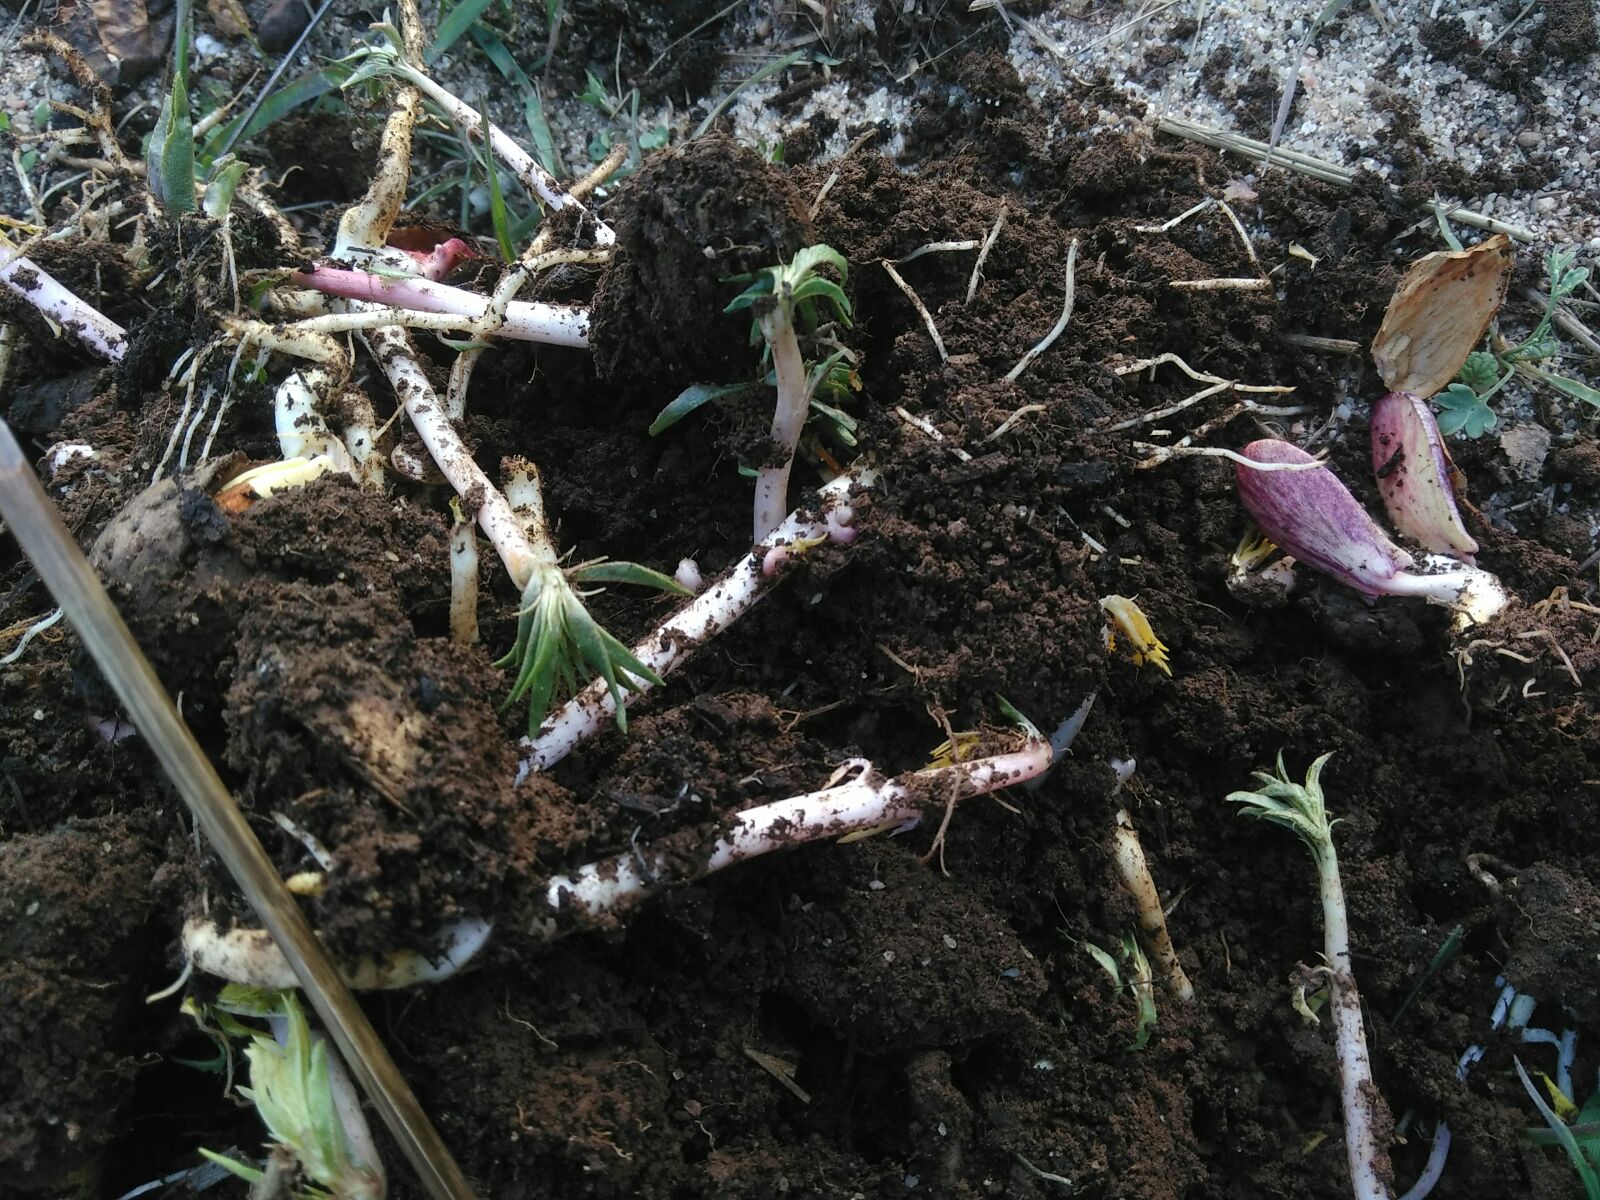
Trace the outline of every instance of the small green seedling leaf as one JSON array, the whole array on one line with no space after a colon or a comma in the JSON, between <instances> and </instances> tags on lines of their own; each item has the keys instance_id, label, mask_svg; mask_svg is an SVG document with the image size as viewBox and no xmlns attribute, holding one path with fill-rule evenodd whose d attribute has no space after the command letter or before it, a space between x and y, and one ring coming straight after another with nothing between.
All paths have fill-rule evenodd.
<instances>
[{"instance_id":1,"label":"small green seedling leaf","mask_svg":"<svg viewBox=\"0 0 1600 1200\"><path fill-rule=\"evenodd\" d=\"M1447 436L1458 434L1475 439L1494 429L1498 421L1497 415L1474 389L1463 383L1454 383L1432 398L1437 414L1437 422L1441 432Z\"/></svg>"},{"instance_id":2,"label":"small green seedling leaf","mask_svg":"<svg viewBox=\"0 0 1600 1200\"><path fill-rule=\"evenodd\" d=\"M744 391L746 385L726 385L694 384L685 389L659 413L649 427L649 436L656 437L708 403Z\"/></svg>"},{"instance_id":3,"label":"small green seedling leaf","mask_svg":"<svg viewBox=\"0 0 1600 1200\"><path fill-rule=\"evenodd\" d=\"M207 216L219 220L228 214L236 191L250 165L230 153L217 160L213 165L204 195L203 208Z\"/></svg>"},{"instance_id":4,"label":"small green seedling leaf","mask_svg":"<svg viewBox=\"0 0 1600 1200\"><path fill-rule=\"evenodd\" d=\"M1551 371L1530 369L1533 375L1548 386L1564 394L1594 406L1600 407L1600 392L1593 388L1573 378Z\"/></svg>"},{"instance_id":5,"label":"small green seedling leaf","mask_svg":"<svg viewBox=\"0 0 1600 1200\"><path fill-rule=\"evenodd\" d=\"M155 129L151 135L147 160L147 178L150 191L164 211L175 216L195 211L194 185L195 181L193 128L187 92L181 72L174 72L172 88L164 99Z\"/></svg>"}]
</instances>

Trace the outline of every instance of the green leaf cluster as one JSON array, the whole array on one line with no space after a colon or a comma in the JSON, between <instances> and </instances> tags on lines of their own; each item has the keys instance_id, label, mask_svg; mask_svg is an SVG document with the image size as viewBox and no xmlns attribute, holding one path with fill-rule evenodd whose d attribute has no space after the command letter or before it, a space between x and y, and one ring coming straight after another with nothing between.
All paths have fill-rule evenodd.
<instances>
[{"instance_id":1,"label":"green leaf cluster","mask_svg":"<svg viewBox=\"0 0 1600 1200\"><path fill-rule=\"evenodd\" d=\"M842 254L827 245L819 244L803 248L790 263L762 269L750 275L734 277L727 282L747 282L748 286L725 307L727 313L752 310L759 314L772 302L786 306L804 329L815 329L829 310L834 318L848 327L852 316L852 306L841 285L848 277L848 263ZM831 267L840 276L838 284L818 271L824 265ZM761 334L758 322L752 330L752 345L760 344Z\"/></svg>"},{"instance_id":2,"label":"green leaf cluster","mask_svg":"<svg viewBox=\"0 0 1600 1200\"><path fill-rule=\"evenodd\" d=\"M1328 816L1320 783L1320 775L1332 753L1320 755L1310 766L1304 784L1294 782L1288 775L1280 751L1276 764L1276 773L1253 772L1260 786L1258 791L1235 791L1224 798L1229 802L1242 805L1241 815L1263 820L1291 830L1305 843L1320 867L1333 858L1332 827L1336 822Z\"/></svg>"},{"instance_id":3,"label":"green leaf cluster","mask_svg":"<svg viewBox=\"0 0 1600 1200\"><path fill-rule=\"evenodd\" d=\"M1487 403L1518 372L1565 395L1600 408L1600 391L1557 371L1536 364L1559 358L1561 348L1552 326L1559 303L1588 282L1589 268L1575 267L1576 251L1556 247L1546 255L1545 266L1548 294L1541 317L1528 337L1516 345L1496 352L1478 351L1470 354L1453 383L1433 398L1441 433L1476 438L1493 429L1498 419Z\"/></svg>"},{"instance_id":4,"label":"green leaf cluster","mask_svg":"<svg viewBox=\"0 0 1600 1200\"><path fill-rule=\"evenodd\" d=\"M614 701L618 728L627 732L624 690L640 691L640 681L657 687L663 681L590 614L576 585L612 583L632 584L687 596L689 592L670 577L633 563L598 560L567 570L553 565L536 570L522 596L516 639L511 651L495 664L501 667L515 666L519 672L503 708L526 698L529 709L529 735L535 735L557 694L575 694L591 676L603 679Z\"/></svg>"},{"instance_id":5,"label":"green leaf cluster","mask_svg":"<svg viewBox=\"0 0 1600 1200\"><path fill-rule=\"evenodd\" d=\"M272 1139L292 1152L306 1177L326 1192L307 1189L310 1195L326 1194L344 1200L378 1200L384 1192L381 1177L368 1165L355 1160L336 1106L331 1083L328 1042L313 1035L293 991L265 992L229 987L218 1006L226 1011L284 1018L288 1030L282 1045L271 1034L254 1031L245 1052L250 1068L251 1087L238 1089L241 1095L253 1102ZM262 1171L203 1148L200 1154L249 1182L259 1182Z\"/></svg>"}]
</instances>

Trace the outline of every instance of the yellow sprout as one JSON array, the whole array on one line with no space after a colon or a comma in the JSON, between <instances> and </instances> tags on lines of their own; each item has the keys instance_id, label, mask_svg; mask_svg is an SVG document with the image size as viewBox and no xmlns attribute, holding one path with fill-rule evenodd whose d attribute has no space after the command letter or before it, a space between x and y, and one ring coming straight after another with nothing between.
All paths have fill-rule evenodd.
<instances>
[{"instance_id":1,"label":"yellow sprout","mask_svg":"<svg viewBox=\"0 0 1600 1200\"><path fill-rule=\"evenodd\" d=\"M1266 537L1255 525L1251 524L1243 536L1238 546L1231 556L1231 560L1236 572L1245 573L1259 569L1279 548Z\"/></svg>"},{"instance_id":2,"label":"yellow sprout","mask_svg":"<svg viewBox=\"0 0 1600 1200\"><path fill-rule=\"evenodd\" d=\"M1117 594L1100 599L1099 604L1107 615L1109 622L1105 630L1105 643L1108 651L1115 650L1118 631L1129 641L1134 663L1141 666L1150 661L1169 677L1172 673L1167 660L1167 648L1156 635L1146 615L1132 599Z\"/></svg>"}]
</instances>

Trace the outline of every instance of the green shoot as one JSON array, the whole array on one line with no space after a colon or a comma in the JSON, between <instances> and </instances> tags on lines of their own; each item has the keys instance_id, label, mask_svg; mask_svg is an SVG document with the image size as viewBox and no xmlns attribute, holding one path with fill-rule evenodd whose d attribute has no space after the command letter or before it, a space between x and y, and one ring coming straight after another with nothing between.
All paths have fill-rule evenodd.
<instances>
[{"instance_id":1,"label":"green shoot","mask_svg":"<svg viewBox=\"0 0 1600 1200\"><path fill-rule=\"evenodd\" d=\"M1458 923L1451 930L1433 957L1417 983L1406 997L1390 1019L1390 1025L1397 1024L1400 1018L1437 973L1452 962L1459 953L1464 941L1464 927Z\"/></svg>"},{"instance_id":2,"label":"green shoot","mask_svg":"<svg viewBox=\"0 0 1600 1200\"><path fill-rule=\"evenodd\" d=\"M1573 1130L1557 1114L1540 1094L1519 1059L1514 1059L1515 1068L1522 1084L1546 1123L1552 1138L1565 1152L1584 1189L1586 1200L1600 1200L1600 1134L1592 1132L1580 1141ZM1592 1096L1579 1117L1579 1125L1585 1124L1584 1116L1600 1117L1600 1106Z\"/></svg>"},{"instance_id":3,"label":"green shoot","mask_svg":"<svg viewBox=\"0 0 1600 1200\"><path fill-rule=\"evenodd\" d=\"M840 284L847 278L848 264L843 256L827 245L802 248L793 261L734 279L749 285L724 308L728 313L750 310L754 315L751 336L752 346L763 341L772 360L778 394L771 432L776 464L758 470L754 517L754 539L760 541L778 526L787 511L787 492L794 454L811 407L813 393L844 357L827 359L820 367L809 372L798 341L797 324L811 333L827 316L848 327L853 310ZM837 283L819 272L826 265L840 276Z\"/></svg>"},{"instance_id":4,"label":"green shoot","mask_svg":"<svg viewBox=\"0 0 1600 1200\"><path fill-rule=\"evenodd\" d=\"M557 695L575 695L592 676L603 679L615 704L618 729L627 732L624 690L642 691L637 681L656 687L663 681L588 612L579 589L584 584L627 583L685 596L691 594L671 577L632 563L599 560L568 569L549 563L537 567L523 593L515 644L496 666L517 668L517 676L503 709L525 698L529 708L529 734L534 736Z\"/></svg>"},{"instance_id":5,"label":"green shoot","mask_svg":"<svg viewBox=\"0 0 1600 1200\"><path fill-rule=\"evenodd\" d=\"M1600 408L1600 390L1540 364L1559 359L1561 348L1552 328L1559 304L1588 281L1589 269L1575 266L1576 252L1558 247L1550 251L1545 260L1548 294L1540 317L1532 332L1516 345L1470 354L1454 382L1433 398L1441 432L1476 438L1493 429L1498 419L1487 402L1518 373L1563 394Z\"/></svg>"},{"instance_id":6,"label":"green shoot","mask_svg":"<svg viewBox=\"0 0 1600 1200\"><path fill-rule=\"evenodd\" d=\"M1331 830L1336 823L1327 813L1320 784L1320 775L1331 754L1325 754L1313 761L1303 786L1288 777L1281 752L1278 757L1276 774L1258 771L1253 773L1262 787L1256 792L1239 791L1228 794L1226 801L1242 805L1241 815L1264 820L1292 831L1303 841L1320 869L1326 863L1335 861Z\"/></svg>"},{"instance_id":7,"label":"green shoot","mask_svg":"<svg viewBox=\"0 0 1600 1200\"><path fill-rule=\"evenodd\" d=\"M147 170L148 188L162 209L173 217L195 211L195 150L193 124L188 91L188 56L191 0L178 0L171 90L164 98L156 126L148 143Z\"/></svg>"},{"instance_id":8,"label":"green shoot","mask_svg":"<svg viewBox=\"0 0 1600 1200\"><path fill-rule=\"evenodd\" d=\"M491 150L486 143L483 148L483 165L489 186L491 219L495 235L504 259L507 263L516 261L517 253L512 237L505 200L500 181L498 168ZM480 109L483 128L488 128L490 123L486 104Z\"/></svg>"},{"instance_id":9,"label":"green shoot","mask_svg":"<svg viewBox=\"0 0 1600 1200\"><path fill-rule=\"evenodd\" d=\"M332 1196L336 1200L381 1200L385 1190L383 1171L374 1154L364 1120L358 1133L347 1124L349 1117L336 1093L333 1065L326 1040L312 1033L293 991L269 993L229 986L217 1007L282 1021L284 1029L282 1044L270 1034L254 1031L245 1052L250 1067L251 1087L238 1089L241 1095L252 1101L274 1142L289 1151L315 1189L307 1189L308 1194ZM203 1148L200 1154L251 1183L261 1180L262 1171ZM348 1089L349 1084L340 1066L338 1075ZM359 1103L354 1110L359 1120Z\"/></svg>"},{"instance_id":10,"label":"green shoot","mask_svg":"<svg viewBox=\"0 0 1600 1200\"><path fill-rule=\"evenodd\" d=\"M1128 1048L1134 1051L1144 1050L1158 1021L1152 972L1147 957L1134 934L1130 932L1122 939L1114 954L1088 941L1082 943L1083 948L1106 973L1119 991L1126 988L1132 991L1138 1005L1138 1020L1135 1036ZM1124 967L1129 969L1130 977L1124 981Z\"/></svg>"}]
</instances>

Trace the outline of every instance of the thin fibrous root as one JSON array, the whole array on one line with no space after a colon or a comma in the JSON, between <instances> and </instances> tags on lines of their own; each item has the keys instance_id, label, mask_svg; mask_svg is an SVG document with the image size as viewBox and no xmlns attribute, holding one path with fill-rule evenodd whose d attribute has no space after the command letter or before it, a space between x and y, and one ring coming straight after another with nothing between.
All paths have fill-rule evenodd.
<instances>
[{"instance_id":1,"label":"thin fibrous root","mask_svg":"<svg viewBox=\"0 0 1600 1200\"><path fill-rule=\"evenodd\" d=\"M846 527L851 489L869 489L875 480L871 471L867 470L841 476L821 489L819 509L795 511L726 574L634 647L633 656L663 679L702 644L738 620L765 594L781 561L827 540L847 540L854 533ZM543 722L536 737L524 741L518 783L531 772L547 770L597 731L614 715L614 700L602 680L589 685ZM642 680L633 690L642 694L650 688Z\"/></svg>"},{"instance_id":2,"label":"thin fibrous root","mask_svg":"<svg viewBox=\"0 0 1600 1200\"><path fill-rule=\"evenodd\" d=\"M664 888L681 885L761 855L815 841L836 839L856 831L918 823L926 810L941 809L947 800L957 801L1022 783L1041 775L1053 762L1050 744L1042 738L1030 738L1020 751L884 778L864 759L847 764L853 777L823 789L737 813L703 855L693 856L643 849L585 866L548 882L544 898L548 916L535 918L532 933L551 938L578 929L614 924L629 908Z\"/></svg>"}]
</instances>

